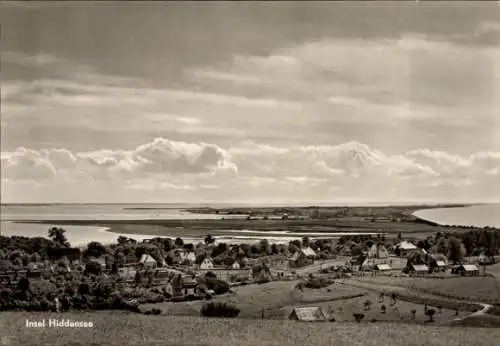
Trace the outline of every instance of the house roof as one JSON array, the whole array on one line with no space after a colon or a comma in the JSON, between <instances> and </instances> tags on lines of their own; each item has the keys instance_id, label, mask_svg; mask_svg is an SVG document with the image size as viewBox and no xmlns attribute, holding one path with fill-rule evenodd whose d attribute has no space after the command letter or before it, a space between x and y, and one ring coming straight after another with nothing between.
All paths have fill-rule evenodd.
<instances>
[{"instance_id":1,"label":"house roof","mask_svg":"<svg viewBox=\"0 0 500 346\"><path fill-rule=\"evenodd\" d=\"M396 246L400 248L400 249L407 250L417 249L417 247L413 244L407 241L402 241Z\"/></svg>"},{"instance_id":2,"label":"house roof","mask_svg":"<svg viewBox=\"0 0 500 346\"><path fill-rule=\"evenodd\" d=\"M291 261L295 261L299 259L300 255L300 252L297 251L297 253L296 251L290 259Z\"/></svg>"},{"instance_id":3,"label":"house roof","mask_svg":"<svg viewBox=\"0 0 500 346\"><path fill-rule=\"evenodd\" d=\"M393 269L389 266L391 265L385 264L379 264L375 266L378 268L376 269L381 270L390 270Z\"/></svg>"},{"instance_id":4,"label":"house roof","mask_svg":"<svg viewBox=\"0 0 500 346\"><path fill-rule=\"evenodd\" d=\"M388 252L385 246L381 244L378 245L374 243L368 252L368 257L376 257L381 258L388 257Z\"/></svg>"},{"instance_id":5,"label":"house roof","mask_svg":"<svg viewBox=\"0 0 500 346\"><path fill-rule=\"evenodd\" d=\"M89 257L88 260L91 261L96 262L101 264L105 264L106 263L106 259L103 257Z\"/></svg>"},{"instance_id":6,"label":"house roof","mask_svg":"<svg viewBox=\"0 0 500 346\"><path fill-rule=\"evenodd\" d=\"M196 257L195 253L193 252L188 252L184 251L186 252L181 252L180 255L181 259L185 260L188 259L195 259Z\"/></svg>"},{"instance_id":7,"label":"house roof","mask_svg":"<svg viewBox=\"0 0 500 346\"><path fill-rule=\"evenodd\" d=\"M447 260L445 255L443 254L437 253L439 254L431 254L431 257L436 261L440 261L446 263L447 263Z\"/></svg>"},{"instance_id":8,"label":"house roof","mask_svg":"<svg viewBox=\"0 0 500 346\"><path fill-rule=\"evenodd\" d=\"M421 265L412 265L413 269L416 271L428 271L429 269L427 265L419 264Z\"/></svg>"},{"instance_id":9,"label":"house roof","mask_svg":"<svg viewBox=\"0 0 500 346\"><path fill-rule=\"evenodd\" d=\"M139 262L142 263L156 263L156 261L151 255L147 254L143 254Z\"/></svg>"},{"instance_id":10,"label":"house roof","mask_svg":"<svg viewBox=\"0 0 500 346\"><path fill-rule=\"evenodd\" d=\"M189 278L183 278L182 282L182 286L186 288L195 287L199 284L198 283L196 280Z\"/></svg>"},{"instance_id":11,"label":"house roof","mask_svg":"<svg viewBox=\"0 0 500 346\"><path fill-rule=\"evenodd\" d=\"M291 317L295 315L298 320L303 321L324 321L328 318L327 317L320 307L295 307L290 316Z\"/></svg>"},{"instance_id":12,"label":"house roof","mask_svg":"<svg viewBox=\"0 0 500 346\"><path fill-rule=\"evenodd\" d=\"M306 248L301 249L302 253L307 256L309 257L310 256L316 256L316 254L310 247L306 247Z\"/></svg>"},{"instance_id":13,"label":"house roof","mask_svg":"<svg viewBox=\"0 0 500 346\"><path fill-rule=\"evenodd\" d=\"M475 265L465 264L461 266L463 267L465 271L477 271L479 270L477 266Z\"/></svg>"}]
</instances>

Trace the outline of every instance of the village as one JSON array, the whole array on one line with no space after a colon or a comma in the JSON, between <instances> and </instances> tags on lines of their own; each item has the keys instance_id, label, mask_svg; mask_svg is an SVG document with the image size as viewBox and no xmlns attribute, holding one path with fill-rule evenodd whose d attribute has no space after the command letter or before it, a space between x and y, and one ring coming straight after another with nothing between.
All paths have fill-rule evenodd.
<instances>
[{"instance_id":1,"label":"village","mask_svg":"<svg viewBox=\"0 0 500 346\"><path fill-rule=\"evenodd\" d=\"M338 239L312 239L305 237L292 241L288 244L271 244L265 239L253 244L225 244L209 234L198 244L184 244L183 239L153 238L139 243L132 239L120 236L116 244L108 245L92 242L85 248L71 248L64 237L64 228L51 228L48 233L51 239L12 237L1 237L0 268L1 310L15 309L64 311L71 309L125 309L140 311L140 306L145 304L178 303L185 301L207 301L220 296L235 295L240 286L263 285L272 282L286 282L297 283L295 288L328 289L333 283L351 279L363 282L370 279L373 284L401 281L405 278L426 279L432 278L481 277L487 275L486 267L496 261L487 248L467 254L461 241L454 237L445 237L415 241L406 240L399 236L388 240L383 236L344 236ZM300 314L294 310L288 317L301 319ZM151 313L161 313L159 309L153 309Z\"/></svg>"}]
</instances>

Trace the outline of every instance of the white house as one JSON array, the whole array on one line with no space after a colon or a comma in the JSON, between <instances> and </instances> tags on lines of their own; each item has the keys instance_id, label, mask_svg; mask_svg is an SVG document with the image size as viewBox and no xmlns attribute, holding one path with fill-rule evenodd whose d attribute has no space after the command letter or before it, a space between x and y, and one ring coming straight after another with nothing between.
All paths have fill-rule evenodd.
<instances>
[{"instance_id":1,"label":"white house","mask_svg":"<svg viewBox=\"0 0 500 346\"><path fill-rule=\"evenodd\" d=\"M207 257L203 261L200 265L200 269L213 269L214 267L213 263L211 259Z\"/></svg>"},{"instance_id":2,"label":"white house","mask_svg":"<svg viewBox=\"0 0 500 346\"><path fill-rule=\"evenodd\" d=\"M389 254L385 246L380 244L373 244L369 251L368 252L368 258L388 258L389 256Z\"/></svg>"},{"instance_id":3,"label":"white house","mask_svg":"<svg viewBox=\"0 0 500 346\"><path fill-rule=\"evenodd\" d=\"M185 252L180 252L179 256L180 258L180 263L182 263L186 261L188 261L192 263L194 263L196 259L196 256L194 252L190 252L184 251Z\"/></svg>"},{"instance_id":4,"label":"white house","mask_svg":"<svg viewBox=\"0 0 500 346\"><path fill-rule=\"evenodd\" d=\"M313 258L316 257L316 253L309 247L305 247L307 248L302 248L301 251L305 256L309 258Z\"/></svg>"},{"instance_id":5,"label":"white house","mask_svg":"<svg viewBox=\"0 0 500 346\"><path fill-rule=\"evenodd\" d=\"M140 259L139 263L145 266L146 267L154 268L157 266L157 262L151 255L147 254L143 254Z\"/></svg>"},{"instance_id":6,"label":"white house","mask_svg":"<svg viewBox=\"0 0 500 346\"><path fill-rule=\"evenodd\" d=\"M412 243L407 241L403 241L396 245L397 250L398 248L401 256L405 256L406 255L410 252L415 251L419 248Z\"/></svg>"},{"instance_id":7,"label":"white house","mask_svg":"<svg viewBox=\"0 0 500 346\"><path fill-rule=\"evenodd\" d=\"M90 257L89 256L88 261L96 262L100 265L103 270L106 268L106 259L103 257Z\"/></svg>"},{"instance_id":8,"label":"white house","mask_svg":"<svg viewBox=\"0 0 500 346\"><path fill-rule=\"evenodd\" d=\"M240 263L239 265L238 261L236 261L232 264L231 268L234 269L240 269Z\"/></svg>"},{"instance_id":9,"label":"white house","mask_svg":"<svg viewBox=\"0 0 500 346\"><path fill-rule=\"evenodd\" d=\"M134 266L132 265L126 265L121 268L118 269L118 272L119 276L126 280L129 280L134 278L136 274L136 270Z\"/></svg>"}]
</instances>

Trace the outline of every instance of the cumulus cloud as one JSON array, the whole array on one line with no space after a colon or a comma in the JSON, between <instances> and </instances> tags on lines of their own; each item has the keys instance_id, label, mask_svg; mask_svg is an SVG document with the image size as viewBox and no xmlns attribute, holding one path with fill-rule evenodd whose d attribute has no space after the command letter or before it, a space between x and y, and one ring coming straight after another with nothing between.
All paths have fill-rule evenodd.
<instances>
[{"instance_id":1,"label":"cumulus cloud","mask_svg":"<svg viewBox=\"0 0 500 346\"><path fill-rule=\"evenodd\" d=\"M446 193L465 194L471 189L476 189L476 195L481 191L486 196L499 192L490 186L499 177L500 153L478 153L465 157L427 149L418 149L396 155L388 155L378 150L354 141L334 146L313 146L279 147L248 142L227 149L213 144L177 142L162 138L158 138L153 141L129 150L103 150L91 152L73 152L63 149L51 149L33 150L24 148L2 153L2 177L12 183L35 181L42 185L49 186L66 181L78 182L84 186L93 182L114 184L134 193L172 191L176 193L190 193L195 200L197 193L211 198L231 198L231 193L257 195L257 190L264 199L270 195L277 194L294 198L341 196L371 197L381 194L387 198L394 195L402 199L423 193L422 188L427 188L428 197Z\"/></svg>"},{"instance_id":2,"label":"cumulus cloud","mask_svg":"<svg viewBox=\"0 0 500 346\"><path fill-rule=\"evenodd\" d=\"M162 138L158 138L151 142L140 146L132 150L103 150L99 151L74 153L64 149L44 149L39 151L20 148L15 151L2 153L2 169L4 178L17 180L58 178L62 175L85 175L94 179L109 180L139 178L143 176L159 174L169 175L196 174L210 174L222 171L231 171L236 172L236 166L232 162L227 151L215 145L201 143L199 144L171 141Z\"/></svg>"}]
</instances>

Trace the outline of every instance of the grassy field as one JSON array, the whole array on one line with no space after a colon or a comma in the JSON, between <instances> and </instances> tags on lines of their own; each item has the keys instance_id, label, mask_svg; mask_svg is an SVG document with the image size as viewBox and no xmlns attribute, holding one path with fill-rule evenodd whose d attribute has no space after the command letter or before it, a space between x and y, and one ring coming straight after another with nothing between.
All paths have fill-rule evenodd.
<instances>
[{"instance_id":1,"label":"grassy field","mask_svg":"<svg viewBox=\"0 0 500 346\"><path fill-rule=\"evenodd\" d=\"M457 277L446 279L396 277L395 277L377 276L379 277L367 277L362 280L365 282L373 282L379 284L386 284L412 288L426 292L442 295L449 298L481 302L494 302L500 298L494 278L489 276L469 277Z\"/></svg>"},{"instance_id":2,"label":"grassy field","mask_svg":"<svg viewBox=\"0 0 500 346\"><path fill-rule=\"evenodd\" d=\"M424 313L425 310L423 305L398 300L394 308L391 305L392 299L386 297L383 302L378 302L379 294L371 292L366 294L362 297L351 299L311 304L305 304L305 306L319 306L326 312L333 311L332 316L339 322L351 322L355 321L353 313L362 313L365 315L364 320L368 322L374 319L378 322L397 322L416 323L420 324L424 323L428 318ZM461 311L457 317L454 310L448 310L443 308L440 314L436 307L428 306L437 312L434 316L435 323L440 323L448 321L458 317L465 317L471 313ZM364 304L368 299L372 304L369 310L364 310ZM285 308L285 313L288 317L293 308L292 306ZM386 312L382 314L381 306L386 305ZM412 319L412 310L416 310L415 320Z\"/></svg>"},{"instance_id":3,"label":"grassy field","mask_svg":"<svg viewBox=\"0 0 500 346\"><path fill-rule=\"evenodd\" d=\"M74 313L57 315L49 313L8 312L1 315L0 322L0 343L4 346L31 345L84 345L88 346L141 345L260 345L361 345L386 346L417 345L464 345L487 346L497 345L500 338L500 330L496 329L437 327L406 324L372 323L305 323L289 321L250 320L240 319L210 319L195 317L148 316L135 314L120 314L108 312L92 313ZM92 321L95 326L90 329L51 328L39 329L25 327L25 319L39 320L48 318L67 319L78 321Z\"/></svg>"},{"instance_id":4,"label":"grassy field","mask_svg":"<svg viewBox=\"0 0 500 346\"><path fill-rule=\"evenodd\" d=\"M328 287L329 291L325 288L321 289L304 289L302 292L294 288L298 281L289 281L281 282L277 281L264 284L253 284L234 288L235 294L216 297L211 301L218 302L223 302L236 305L240 310L240 318L261 318L263 309L266 318L284 318L282 307L291 305L312 303L332 300L367 293L364 290L343 285L335 284ZM199 316L201 308L207 301L196 301L192 302L187 302L173 303L169 302L143 305L142 309L160 308L165 315L176 316Z\"/></svg>"}]
</instances>

